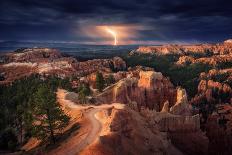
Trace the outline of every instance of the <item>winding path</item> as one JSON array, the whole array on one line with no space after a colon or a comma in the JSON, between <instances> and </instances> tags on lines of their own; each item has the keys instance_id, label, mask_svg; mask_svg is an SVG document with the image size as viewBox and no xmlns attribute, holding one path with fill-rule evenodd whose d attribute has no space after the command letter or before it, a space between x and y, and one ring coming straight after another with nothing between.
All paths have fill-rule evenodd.
<instances>
[{"instance_id":1,"label":"winding path","mask_svg":"<svg viewBox=\"0 0 232 155\"><path fill-rule=\"evenodd\" d=\"M86 147L91 144L95 141L98 135L98 133L100 133L102 126L100 122L96 119L95 114L102 109L92 109L88 114L87 112L86 118L90 120L91 126L92 127L90 131L87 135L85 139L80 142L82 143L79 143L75 151L76 153L77 151L77 153L81 151Z\"/></svg>"},{"instance_id":2,"label":"winding path","mask_svg":"<svg viewBox=\"0 0 232 155\"><path fill-rule=\"evenodd\" d=\"M124 107L124 105L117 103L109 104L105 104L97 106L86 106L78 105L69 100L66 100L65 97L68 92L66 90L60 89L59 89L57 93L57 96L59 100L59 102L63 102L62 103L61 105L72 110L86 110L84 116L90 123L90 129L84 139L79 142L76 143L69 147L70 146L63 148L66 150L61 152L65 152L66 155L75 155L79 153L84 149L95 141L98 137L102 127L102 125L99 120L95 117L95 114L100 111L105 109L114 107L118 109L123 109Z\"/></svg>"}]
</instances>

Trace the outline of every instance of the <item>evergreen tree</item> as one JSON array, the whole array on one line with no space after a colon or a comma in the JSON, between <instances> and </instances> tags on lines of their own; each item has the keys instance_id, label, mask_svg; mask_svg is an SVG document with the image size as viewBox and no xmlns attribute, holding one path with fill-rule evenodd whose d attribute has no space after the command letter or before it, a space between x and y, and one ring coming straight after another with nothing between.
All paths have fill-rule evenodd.
<instances>
[{"instance_id":1,"label":"evergreen tree","mask_svg":"<svg viewBox=\"0 0 232 155\"><path fill-rule=\"evenodd\" d=\"M81 84L78 88L78 97L79 101L83 104L86 103L86 97L90 95L91 93L91 91L89 87L89 84Z\"/></svg>"},{"instance_id":2,"label":"evergreen tree","mask_svg":"<svg viewBox=\"0 0 232 155\"><path fill-rule=\"evenodd\" d=\"M88 83L82 83L84 84L80 84L77 89L77 93L81 93L79 92L83 91L87 97L88 96L91 94L91 91Z\"/></svg>"},{"instance_id":3,"label":"evergreen tree","mask_svg":"<svg viewBox=\"0 0 232 155\"><path fill-rule=\"evenodd\" d=\"M56 97L54 92L52 92L50 88L45 85L40 85L34 96L34 100L35 105L33 113L35 122L34 123L33 127L34 131L33 134L34 136L40 138L38 139L43 139L49 137L50 137L52 142L55 143L55 135L59 130L63 128L68 124L69 118L63 112L59 106L56 102Z\"/></svg>"},{"instance_id":4,"label":"evergreen tree","mask_svg":"<svg viewBox=\"0 0 232 155\"><path fill-rule=\"evenodd\" d=\"M105 81L103 77L102 73L98 72L96 74L96 87L101 93L104 88L105 82Z\"/></svg>"},{"instance_id":5,"label":"evergreen tree","mask_svg":"<svg viewBox=\"0 0 232 155\"><path fill-rule=\"evenodd\" d=\"M106 79L105 81L107 85L108 86L116 82L115 81L115 80L113 75L111 73Z\"/></svg>"}]
</instances>

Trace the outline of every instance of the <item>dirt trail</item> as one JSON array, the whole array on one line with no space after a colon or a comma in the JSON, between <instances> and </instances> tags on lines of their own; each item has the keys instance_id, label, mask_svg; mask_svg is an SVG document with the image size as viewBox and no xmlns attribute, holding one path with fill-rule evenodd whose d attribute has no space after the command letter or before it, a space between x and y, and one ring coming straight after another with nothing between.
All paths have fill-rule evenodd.
<instances>
[{"instance_id":1,"label":"dirt trail","mask_svg":"<svg viewBox=\"0 0 232 155\"><path fill-rule=\"evenodd\" d=\"M91 126L92 127L90 131L84 140L81 141L76 149L76 152L80 152L81 151L86 147L92 143L97 139L98 135L100 132L102 127L100 122L96 119L95 114L99 111L101 110L99 109L92 109L89 113L88 112L86 117L90 120Z\"/></svg>"},{"instance_id":2,"label":"dirt trail","mask_svg":"<svg viewBox=\"0 0 232 155\"><path fill-rule=\"evenodd\" d=\"M70 137L70 140L61 144L57 149L50 152L49 154L55 154L64 155L62 154L69 155L74 155L78 154L84 149L95 141L99 136L100 130L101 132L102 125L99 120L95 117L95 114L100 111L103 110L114 107L119 109L123 109L124 105L117 103L111 104L107 104L96 106L86 106L78 105L69 100L66 100L65 97L68 92L67 91L62 89L58 89L57 95L58 101L62 107L63 108L65 108L69 110L71 115L77 111L84 111L84 114L82 119L86 119L88 123L82 124L86 126L82 126L83 130L80 129L80 132L74 137ZM85 135L83 136L80 138L81 135ZM86 128L86 129L83 128L87 127Z\"/></svg>"}]
</instances>

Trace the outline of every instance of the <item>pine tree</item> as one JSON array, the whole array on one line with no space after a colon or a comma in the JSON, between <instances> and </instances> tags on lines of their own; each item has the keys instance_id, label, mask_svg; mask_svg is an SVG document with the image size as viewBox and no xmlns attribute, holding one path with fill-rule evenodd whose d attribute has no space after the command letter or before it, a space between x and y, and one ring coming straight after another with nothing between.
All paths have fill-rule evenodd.
<instances>
[{"instance_id":1,"label":"pine tree","mask_svg":"<svg viewBox=\"0 0 232 155\"><path fill-rule=\"evenodd\" d=\"M59 106L56 102L56 97L54 92L52 92L50 88L49 88L45 85L40 85L34 96L34 99L35 107L33 112L35 121L33 127L34 130L33 135L39 139L43 139L49 137L54 144L55 142L55 137L56 133L57 133L68 124L69 118L69 117L65 115Z\"/></svg>"},{"instance_id":2,"label":"pine tree","mask_svg":"<svg viewBox=\"0 0 232 155\"><path fill-rule=\"evenodd\" d=\"M98 72L96 74L96 87L101 93L104 87L105 83L102 73Z\"/></svg>"},{"instance_id":3,"label":"pine tree","mask_svg":"<svg viewBox=\"0 0 232 155\"><path fill-rule=\"evenodd\" d=\"M115 80L113 75L111 73L106 79L105 81L107 85L108 86L116 82L115 81Z\"/></svg>"},{"instance_id":4,"label":"pine tree","mask_svg":"<svg viewBox=\"0 0 232 155\"><path fill-rule=\"evenodd\" d=\"M86 103L86 97L90 95L91 93L91 91L89 87L89 84L84 84L86 83L82 84L78 87L78 98L79 100L82 104Z\"/></svg>"}]
</instances>

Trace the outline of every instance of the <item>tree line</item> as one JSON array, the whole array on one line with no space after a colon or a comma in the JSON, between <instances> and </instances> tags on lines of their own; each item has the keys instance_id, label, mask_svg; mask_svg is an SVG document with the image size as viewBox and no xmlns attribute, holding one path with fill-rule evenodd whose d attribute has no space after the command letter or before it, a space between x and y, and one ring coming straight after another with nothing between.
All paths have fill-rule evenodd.
<instances>
[{"instance_id":1,"label":"tree line","mask_svg":"<svg viewBox=\"0 0 232 155\"><path fill-rule=\"evenodd\" d=\"M3 85L0 86L0 150L14 150L18 148L26 142L29 138L34 137L43 140L50 138L52 143L55 143L55 135L61 131L59 130L66 126L69 120L69 117L65 115L56 101L56 95L55 93L57 88L60 87L67 89L71 89L69 79L60 79L56 77L48 77L44 78L39 75L32 75L32 76L17 80L7 86Z\"/></svg>"}]
</instances>

